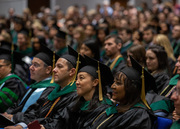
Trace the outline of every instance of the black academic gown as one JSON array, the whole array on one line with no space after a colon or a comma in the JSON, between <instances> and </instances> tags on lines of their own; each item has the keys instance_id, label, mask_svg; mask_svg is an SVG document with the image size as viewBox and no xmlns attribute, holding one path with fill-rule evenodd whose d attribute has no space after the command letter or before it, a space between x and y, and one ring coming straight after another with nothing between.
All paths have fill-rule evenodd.
<instances>
[{"instance_id":1,"label":"black academic gown","mask_svg":"<svg viewBox=\"0 0 180 129\"><path fill-rule=\"evenodd\" d=\"M65 129L65 128L68 123L66 123L69 117L68 115L70 115L65 111L68 111L64 108L67 107L77 96L77 95L75 91L68 93L61 96L60 96L52 101L49 101L48 97L44 98L38 99L37 103L34 104L29 107L26 112L22 113L23 112L19 112L13 115L13 121L16 123L23 122L27 124L35 120L38 120L40 124L45 125L43 126L47 129L58 129L60 128ZM52 109L53 110L49 113L50 109L54 103L59 97L61 97L60 98ZM50 114L47 117L46 116L47 114Z\"/></svg>"},{"instance_id":2,"label":"black academic gown","mask_svg":"<svg viewBox=\"0 0 180 129\"><path fill-rule=\"evenodd\" d=\"M50 77L48 78L47 78L39 82L35 82L34 84L30 85L28 90L25 95L24 95L22 99L18 100L17 103L13 104L15 105L11 107L6 110L6 112L10 114L14 114L18 112L25 112L29 105L33 104L40 98L44 98L48 96L57 85L58 87L58 84L54 83L50 83L51 79Z\"/></svg>"},{"instance_id":3,"label":"black academic gown","mask_svg":"<svg viewBox=\"0 0 180 129\"><path fill-rule=\"evenodd\" d=\"M93 124L91 129L152 129L153 123L156 118L151 112L146 109L142 107L134 107L124 113L116 113L108 114L107 116L106 112L99 116Z\"/></svg>"},{"instance_id":4,"label":"black academic gown","mask_svg":"<svg viewBox=\"0 0 180 129\"><path fill-rule=\"evenodd\" d=\"M153 76L155 79L156 84L157 88L157 93L159 94L163 91L166 86L168 86L169 82L170 79L168 75L165 71L163 71L153 74Z\"/></svg>"},{"instance_id":5,"label":"black academic gown","mask_svg":"<svg viewBox=\"0 0 180 129\"><path fill-rule=\"evenodd\" d=\"M114 66L113 67L113 68L110 67L113 62L108 61L107 63L106 61L106 65L109 66L114 77L116 74L116 73L126 67L125 61L124 61L123 57L120 57L116 62Z\"/></svg>"},{"instance_id":6,"label":"black academic gown","mask_svg":"<svg viewBox=\"0 0 180 129\"><path fill-rule=\"evenodd\" d=\"M19 100L16 104L15 102L15 105L7 109L6 112L9 114L16 114L17 112L21 112L24 107L24 106L28 100L29 98L33 93L34 92L35 92L37 88L33 88L25 98L21 104L21 101L23 100ZM44 98L47 97L54 88L55 87L47 87L43 92L40 97L40 98Z\"/></svg>"},{"instance_id":7,"label":"black academic gown","mask_svg":"<svg viewBox=\"0 0 180 129\"><path fill-rule=\"evenodd\" d=\"M0 112L2 113L6 111L7 109L8 108L14 105L17 101L21 99L26 92L26 84L21 80L20 79L20 78L13 74L9 76L7 76L7 78L11 76L13 76L7 80L3 81L3 79L0 80Z\"/></svg>"},{"instance_id":8,"label":"black academic gown","mask_svg":"<svg viewBox=\"0 0 180 129\"><path fill-rule=\"evenodd\" d=\"M70 115L71 118L70 118L69 122L71 123L68 128L69 129L90 129L93 122L99 115L109 107L112 105L112 101L111 103L109 99L109 102L105 103L102 103L95 108L96 109L90 110L84 110L80 109L76 111L70 112L72 111L69 111ZM72 108L70 107L72 106L68 107L68 108Z\"/></svg>"}]
</instances>

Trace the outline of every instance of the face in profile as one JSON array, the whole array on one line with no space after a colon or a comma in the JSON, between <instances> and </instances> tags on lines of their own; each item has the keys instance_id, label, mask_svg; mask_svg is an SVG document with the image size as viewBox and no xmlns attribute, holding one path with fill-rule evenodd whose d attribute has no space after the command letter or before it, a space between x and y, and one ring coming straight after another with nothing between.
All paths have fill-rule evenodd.
<instances>
[{"instance_id":1,"label":"face in profile","mask_svg":"<svg viewBox=\"0 0 180 129\"><path fill-rule=\"evenodd\" d=\"M134 57L133 56L133 54L131 52L127 51L127 65L128 67L132 67L131 60L130 61L130 56Z\"/></svg>"},{"instance_id":2,"label":"face in profile","mask_svg":"<svg viewBox=\"0 0 180 129\"><path fill-rule=\"evenodd\" d=\"M67 64L67 60L63 58L59 58L56 63L54 70L53 68L54 76L54 81L59 84L61 84L61 82L63 82L69 78L71 70L70 71Z\"/></svg>"},{"instance_id":3,"label":"face in profile","mask_svg":"<svg viewBox=\"0 0 180 129\"><path fill-rule=\"evenodd\" d=\"M177 67L177 74L180 74L180 55L177 59L177 62L175 66Z\"/></svg>"},{"instance_id":4,"label":"face in profile","mask_svg":"<svg viewBox=\"0 0 180 129\"><path fill-rule=\"evenodd\" d=\"M171 98L174 102L174 104L175 110L178 115L180 115L180 79L177 83L176 87L171 97Z\"/></svg>"},{"instance_id":5,"label":"face in profile","mask_svg":"<svg viewBox=\"0 0 180 129\"><path fill-rule=\"evenodd\" d=\"M11 64L6 63L5 64L4 59L0 59L0 79L2 79L8 75L11 71Z\"/></svg>"},{"instance_id":6,"label":"face in profile","mask_svg":"<svg viewBox=\"0 0 180 129\"><path fill-rule=\"evenodd\" d=\"M80 49L80 53L83 57L85 55L92 58L94 57L94 55L91 49L84 44L83 43Z\"/></svg>"},{"instance_id":7,"label":"face in profile","mask_svg":"<svg viewBox=\"0 0 180 129\"><path fill-rule=\"evenodd\" d=\"M112 99L119 102L123 102L125 99L124 100L125 96L125 87L124 83L125 79L126 76L122 73L119 74L119 75L115 77L114 82L111 87L112 89Z\"/></svg>"},{"instance_id":8,"label":"face in profile","mask_svg":"<svg viewBox=\"0 0 180 129\"><path fill-rule=\"evenodd\" d=\"M79 96L83 96L85 98L89 98L90 96L90 99L93 95L95 90L95 88L98 84L98 79L93 79L93 77L89 74L86 72L79 72L77 76L76 86L77 88L77 93Z\"/></svg>"},{"instance_id":9,"label":"face in profile","mask_svg":"<svg viewBox=\"0 0 180 129\"><path fill-rule=\"evenodd\" d=\"M29 69L30 69L30 72L31 76L30 74L31 79L37 81L38 82L43 80L46 75L46 70L47 66L46 68L45 64L41 59L34 57L32 61L32 64Z\"/></svg>"}]
</instances>

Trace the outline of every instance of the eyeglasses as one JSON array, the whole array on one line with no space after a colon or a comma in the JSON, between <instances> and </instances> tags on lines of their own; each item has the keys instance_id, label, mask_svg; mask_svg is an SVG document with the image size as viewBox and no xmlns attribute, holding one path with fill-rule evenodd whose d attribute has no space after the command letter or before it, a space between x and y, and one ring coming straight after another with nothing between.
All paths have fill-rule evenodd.
<instances>
[{"instance_id":1,"label":"eyeglasses","mask_svg":"<svg viewBox=\"0 0 180 129\"><path fill-rule=\"evenodd\" d=\"M0 65L0 68L4 66L8 66L10 64L5 64L7 65Z\"/></svg>"},{"instance_id":2,"label":"eyeglasses","mask_svg":"<svg viewBox=\"0 0 180 129\"><path fill-rule=\"evenodd\" d=\"M36 68L40 67L40 65L35 63L33 63L29 66L32 66Z\"/></svg>"},{"instance_id":3,"label":"eyeglasses","mask_svg":"<svg viewBox=\"0 0 180 129\"><path fill-rule=\"evenodd\" d=\"M178 96L180 95L180 88L177 88L177 86L173 89L172 93L175 93L177 97Z\"/></svg>"}]
</instances>

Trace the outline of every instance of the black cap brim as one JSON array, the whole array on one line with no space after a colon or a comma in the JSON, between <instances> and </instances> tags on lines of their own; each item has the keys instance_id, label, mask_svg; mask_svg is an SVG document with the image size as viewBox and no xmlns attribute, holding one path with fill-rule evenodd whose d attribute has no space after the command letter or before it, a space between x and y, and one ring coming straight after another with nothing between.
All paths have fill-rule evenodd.
<instances>
[{"instance_id":1,"label":"black cap brim","mask_svg":"<svg viewBox=\"0 0 180 129\"><path fill-rule=\"evenodd\" d=\"M144 68L144 72L145 86L145 91L146 93L151 90L152 90L156 93L157 93L157 89L154 77L146 70ZM142 72L142 67L134 58L130 56L131 63L133 68L137 70L141 76Z\"/></svg>"},{"instance_id":2,"label":"black cap brim","mask_svg":"<svg viewBox=\"0 0 180 129\"><path fill-rule=\"evenodd\" d=\"M98 71L97 73L98 67L98 62L99 64L100 71L101 77L101 82L103 85L104 86L111 85L113 83L114 79L111 71L109 67L96 60L89 57L85 55L86 65L87 66L85 66L78 71L82 72L86 72L93 76L93 77L98 78Z\"/></svg>"},{"instance_id":3,"label":"black cap brim","mask_svg":"<svg viewBox=\"0 0 180 129\"><path fill-rule=\"evenodd\" d=\"M53 58L54 52L49 49L48 47L43 44L41 44L41 53L40 51L37 55L33 56L36 57L40 59L48 65L52 66L53 64ZM59 57L56 53L55 56L55 63L59 58Z\"/></svg>"}]
</instances>

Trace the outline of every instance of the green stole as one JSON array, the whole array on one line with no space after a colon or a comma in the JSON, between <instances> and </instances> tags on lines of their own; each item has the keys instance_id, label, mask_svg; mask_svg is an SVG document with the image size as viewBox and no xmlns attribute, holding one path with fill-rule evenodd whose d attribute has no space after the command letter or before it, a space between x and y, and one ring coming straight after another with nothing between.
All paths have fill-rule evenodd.
<instances>
[{"instance_id":1,"label":"green stole","mask_svg":"<svg viewBox=\"0 0 180 129\"><path fill-rule=\"evenodd\" d=\"M108 117L109 116L113 114L118 113L117 108L118 104L114 105L106 109L106 113ZM145 105L140 102L138 103L137 103L132 107L129 109L133 109L135 107L147 107Z\"/></svg>"},{"instance_id":2,"label":"green stole","mask_svg":"<svg viewBox=\"0 0 180 129\"><path fill-rule=\"evenodd\" d=\"M179 120L174 122L171 127L170 129L180 129L180 118Z\"/></svg>"},{"instance_id":3,"label":"green stole","mask_svg":"<svg viewBox=\"0 0 180 129\"><path fill-rule=\"evenodd\" d=\"M130 48L133 44L133 42L131 42L126 46L121 48L121 53L123 53L129 49L127 48Z\"/></svg>"},{"instance_id":4,"label":"green stole","mask_svg":"<svg viewBox=\"0 0 180 129\"><path fill-rule=\"evenodd\" d=\"M88 110L89 105L91 101L84 101L81 106L80 109L83 111ZM104 100L100 103L105 104L112 105L112 101L109 99L105 98L105 100Z\"/></svg>"},{"instance_id":5,"label":"green stole","mask_svg":"<svg viewBox=\"0 0 180 129\"><path fill-rule=\"evenodd\" d=\"M50 80L52 79L48 79L38 82L33 83L35 84L30 85L30 88L45 88L51 86L53 86L58 87L59 85L55 83L50 83Z\"/></svg>"},{"instance_id":6,"label":"green stole","mask_svg":"<svg viewBox=\"0 0 180 129\"><path fill-rule=\"evenodd\" d=\"M179 79L179 77L180 75L178 74L176 75L170 79L169 85L159 94L164 96L167 97L169 96L176 85Z\"/></svg>"},{"instance_id":7,"label":"green stole","mask_svg":"<svg viewBox=\"0 0 180 129\"><path fill-rule=\"evenodd\" d=\"M11 78L17 78L23 83L26 88L27 86L20 77L14 74L10 74L12 75L7 76L4 78L0 80L0 86L6 81Z\"/></svg>"},{"instance_id":8,"label":"green stole","mask_svg":"<svg viewBox=\"0 0 180 129\"><path fill-rule=\"evenodd\" d=\"M180 75L178 74L173 77L171 79L169 83L169 85L176 85L179 79L178 79Z\"/></svg>"},{"instance_id":9,"label":"green stole","mask_svg":"<svg viewBox=\"0 0 180 129\"><path fill-rule=\"evenodd\" d=\"M75 81L71 86L71 83L66 86L62 89L61 88L59 85L48 95L48 100L52 101L61 96L72 92L76 91L76 86Z\"/></svg>"},{"instance_id":10,"label":"green stole","mask_svg":"<svg viewBox=\"0 0 180 129\"><path fill-rule=\"evenodd\" d=\"M114 61L116 61L114 65L111 70L112 72L114 68L116 68L117 65L119 65L119 63L123 60L125 59L123 57L119 57L117 61L115 60L110 64L114 63ZM111 68L111 65L110 66Z\"/></svg>"},{"instance_id":11,"label":"green stole","mask_svg":"<svg viewBox=\"0 0 180 129\"><path fill-rule=\"evenodd\" d=\"M65 47L61 49L56 52L57 55L62 55L68 51L68 49L69 48Z\"/></svg>"},{"instance_id":12,"label":"green stole","mask_svg":"<svg viewBox=\"0 0 180 129\"><path fill-rule=\"evenodd\" d=\"M26 50L22 50L22 51L18 49L20 48L17 48L17 51L23 54L23 55L27 55L32 52L32 48L27 48Z\"/></svg>"},{"instance_id":13,"label":"green stole","mask_svg":"<svg viewBox=\"0 0 180 129\"><path fill-rule=\"evenodd\" d=\"M180 44L179 39L176 46L173 50L174 54L175 55L179 53L178 50L179 46L180 48ZM172 44L172 47L174 47L175 43L174 41Z\"/></svg>"},{"instance_id":14,"label":"green stole","mask_svg":"<svg viewBox=\"0 0 180 129\"><path fill-rule=\"evenodd\" d=\"M105 56L106 52L104 48L100 53L100 57L101 57Z\"/></svg>"}]
</instances>

